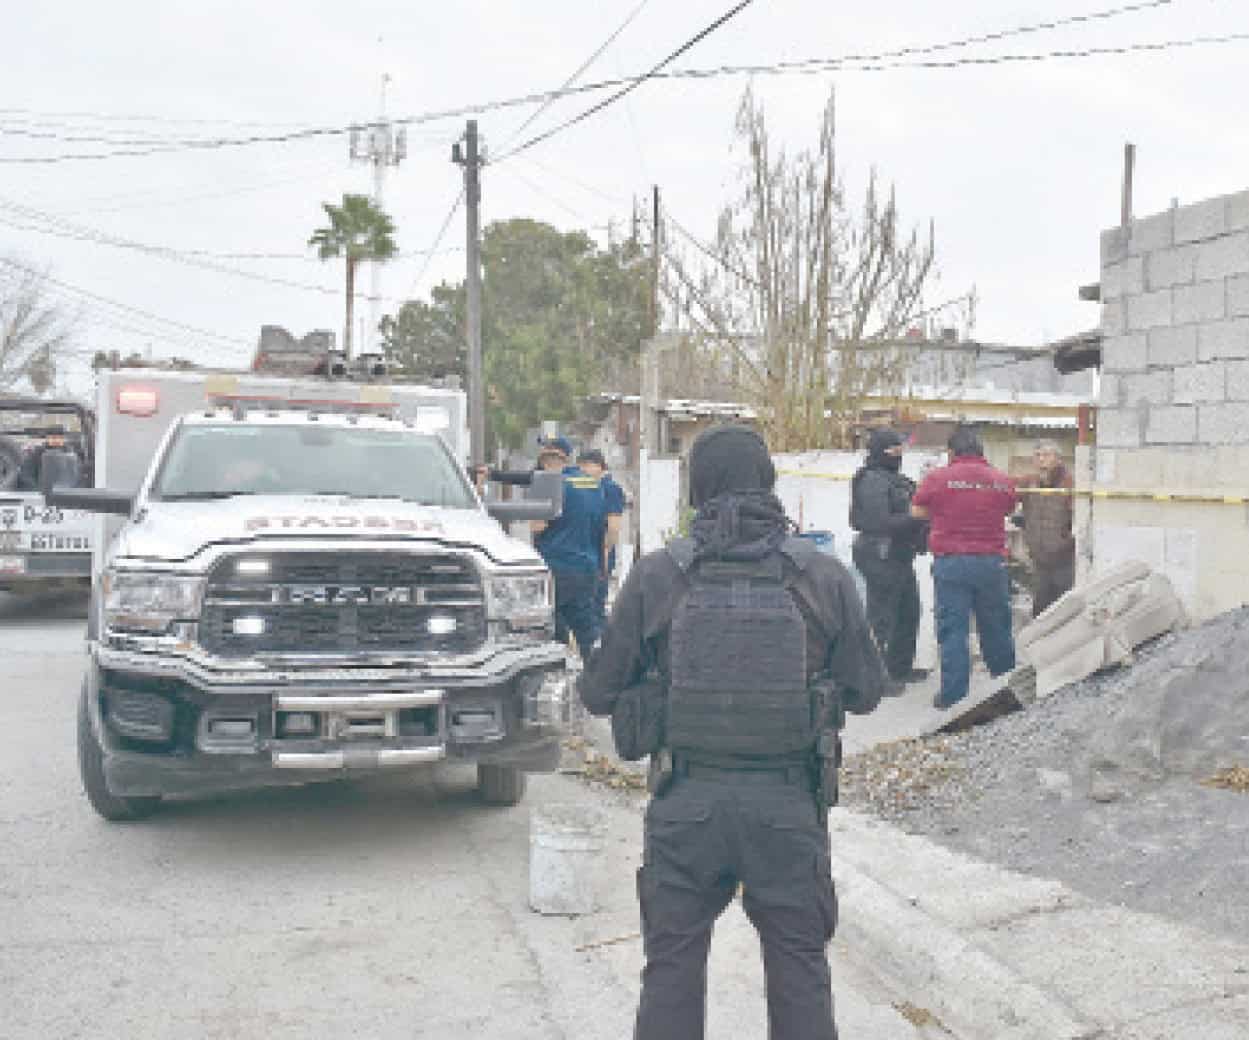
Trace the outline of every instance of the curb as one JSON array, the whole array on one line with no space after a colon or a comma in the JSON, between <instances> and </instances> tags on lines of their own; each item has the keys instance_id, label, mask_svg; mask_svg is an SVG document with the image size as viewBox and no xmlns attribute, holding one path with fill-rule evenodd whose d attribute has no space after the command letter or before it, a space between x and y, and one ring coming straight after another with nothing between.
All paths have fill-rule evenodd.
<instances>
[{"instance_id":1,"label":"curb","mask_svg":"<svg viewBox=\"0 0 1249 1040\"><path fill-rule=\"evenodd\" d=\"M851 956L907 1001L924 1005L959 1037L989 1040L1087 1040L1100 1034L1101 1028L1083 1020L1062 1003L965 939L954 929L900 897L838 854L834 845L831 856L841 912L838 930Z\"/></svg>"}]
</instances>

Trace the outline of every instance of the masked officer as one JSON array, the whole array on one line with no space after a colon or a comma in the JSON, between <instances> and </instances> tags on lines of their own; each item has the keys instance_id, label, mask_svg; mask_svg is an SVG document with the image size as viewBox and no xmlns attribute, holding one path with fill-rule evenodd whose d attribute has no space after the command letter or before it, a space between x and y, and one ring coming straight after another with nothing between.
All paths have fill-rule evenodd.
<instances>
[{"instance_id":1,"label":"masked officer","mask_svg":"<svg viewBox=\"0 0 1249 1040\"><path fill-rule=\"evenodd\" d=\"M730 424L702 433L692 447L689 465L691 499L697 510L691 537L641 558L620 590L601 645L581 679L581 697L591 713L619 717L625 706L660 696L660 711L642 709L657 736L650 747L654 797L646 812L644 860L637 879L646 962L635 1032L635 1040L699 1040L704 1036L707 962L713 925L741 884L743 907L761 937L771 1035L779 1040L836 1040L826 946L835 930L837 911L829 860L825 808L834 798L841 708L863 714L875 709L888 681L848 571L835 559L796 537L773 488L776 473L762 438L750 428Z\"/></svg>"},{"instance_id":2,"label":"masked officer","mask_svg":"<svg viewBox=\"0 0 1249 1040\"><path fill-rule=\"evenodd\" d=\"M853 559L866 584L867 616L891 678L903 682L925 679L929 672L913 668L921 610L918 585L914 570L914 556L925 548L926 523L910 515L910 504L917 485L900 472L903 448L902 436L890 429L882 428L870 432L866 463L854 475L851 492L850 525L858 534L853 543Z\"/></svg>"}]
</instances>

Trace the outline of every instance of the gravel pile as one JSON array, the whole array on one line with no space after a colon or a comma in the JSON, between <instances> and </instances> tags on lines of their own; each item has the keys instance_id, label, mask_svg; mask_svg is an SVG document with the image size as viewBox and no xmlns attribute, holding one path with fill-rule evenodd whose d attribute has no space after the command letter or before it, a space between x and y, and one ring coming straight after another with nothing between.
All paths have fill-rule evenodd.
<instances>
[{"instance_id":1,"label":"gravel pile","mask_svg":"<svg viewBox=\"0 0 1249 1040\"><path fill-rule=\"evenodd\" d=\"M1164 914L1242 939L1249 934L1249 887L1243 884L1244 863L1249 862L1249 806L1239 769L1216 778L1131 779L1103 792L1089 776L1090 739L1124 702L1201 655L1249 637L1249 609L1227 613L1195 629L1168 634L1139 649L1133 664L1066 687L1028 709L962 734L893 742L845 760L841 804L870 812L948 846L1021 871L1057 878L1095 898Z\"/></svg>"}]
</instances>

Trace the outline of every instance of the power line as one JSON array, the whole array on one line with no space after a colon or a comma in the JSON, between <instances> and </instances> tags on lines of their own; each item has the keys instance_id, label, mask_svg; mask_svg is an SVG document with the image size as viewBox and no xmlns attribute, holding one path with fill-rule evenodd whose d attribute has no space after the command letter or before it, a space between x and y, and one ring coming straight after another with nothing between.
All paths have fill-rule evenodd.
<instances>
[{"instance_id":1,"label":"power line","mask_svg":"<svg viewBox=\"0 0 1249 1040\"><path fill-rule=\"evenodd\" d=\"M613 94L565 121L527 140L504 154L497 162L501 162L514 155L521 153L590 118L630 93L644 82L660 73L666 67L719 29L751 4L754 0L742 0L710 24L704 27L646 72L633 78Z\"/></svg>"},{"instance_id":2,"label":"power line","mask_svg":"<svg viewBox=\"0 0 1249 1040\"><path fill-rule=\"evenodd\" d=\"M860 63L853 71L879 71L872 63L909 55L932 53L1106 19L1170 4L1174 0L1148 0L1101 10L920 47L910 47L877 53L774 63L769 65L723 65L716 68L656 71L642 77L648 79L711 78L726 75L834 71L852 63ZM183 145L175 141L159 148L45 156L0 158L0 163L42 163L150 155L193 148L237 147L263 143L281 143L319 137L341 136L356 130L367 130L379 124L368 122L336 126L304 127L282 133L196 139ZM412 115L389 121L397 125L411 126L549 101L627 85L639 77L626 76L474 105ZM1159 50L1239 41L1246 37L1242 34L1219 37L1208 37L1079 52L1059 51L1037 55L1007 56L1005 60L1042 60L1052 58L1128 53L1134 50ZM188 119L188 123L212 123L245 126L254 124ZM15 112L40 115L27 109L0 109L0 113ZM95 119L129 119L96 113Z\"/></svg>"},{"instance_id":3,"label":"power line","mask_svg":"<svg viewBox=\"0 0 1249 1040\"><path fill-rule=\"evenodd\" d=\"M662 71L577 85L564 90L542 91L518 97L391 119L391 124L408 126L503 110L551 99L598 92L623 85L629 89L646 80L710 79L734 75L816 74L823 72L879 72L906 69L949 69L1154 53L1249 41L1249 32L1123 45L963 58L940 61L885 62L884 56L845 57L756 65L725 65L713 68ZM288 133L186 140L151 148L36 156L0 156L0 164L45 164L147 156L193 150L206 150L336 137L371 128L379 124L368 122L340 126L312 128ZM554 128L549 134L559 132L572 122ZM585 119L603 104L580 116ZM523 145L507 154L513 154L528 145ZM626 96L621 90L613 98Z\"/></svg>"},{"instance_id":4,"label":"power line","mask_svg":"<svg viewBox=\"0 0 1249 1040\"><path fill-rule=\"evenodd\" d=\"M339 295L339 289L251 271L222 264L210 258L212 253L181 250L136 241L109 234L14 202L0 197L0 208L15 212L26 220L36 220L35 224L23 223L0 216L0 223L15 229L66 239L130 250L173 262L263 283L331 296ZM385 302L396 303L401 301L383 296Z\"/></svg>"},{"instance_id":5,"label":"power line","mask_svg":"<svg viewBox=\"0 0 1249 1040\"><path fill-rule=\"evenodd\" d=\"M76 296L80 296L123 312L156 322L161 325L231 345L251 346L251 344L234 337L214 332L172 319L165 318L152 312L120 302L62 281L8 257L0 256L0 263L29 275L33 275L50 285Z\"/></svg>"},{"instance_id":6,"label":"power line","mask_svg":"<svg viewBox=\"0 0 1249 1040\"><path fill-rule=\"evenodd\" d=\"M465 198L465 190L461 188L446 216L436 236L432 246L427 252L427 259L413 280L408 293L409 298L415 295L417 287L423 279L433 261L434 256L438 254L442 242L460 206Z\"/></svg>"},{"instance_id":7,"label":"power line","mask_svg":"<svg viewBox=\"0 0 1249 1040\"><path fill-rule=\"evenodd\" d=\"M565 90L575 84L580 78L631 24L651 0L641 0L628 15L625 19L573 74L561 85L560 90ZM557 99L553 97L547 100L526 119L508 138L504 144L505 148L551 107Z\"/></svg>"}]
</instances>

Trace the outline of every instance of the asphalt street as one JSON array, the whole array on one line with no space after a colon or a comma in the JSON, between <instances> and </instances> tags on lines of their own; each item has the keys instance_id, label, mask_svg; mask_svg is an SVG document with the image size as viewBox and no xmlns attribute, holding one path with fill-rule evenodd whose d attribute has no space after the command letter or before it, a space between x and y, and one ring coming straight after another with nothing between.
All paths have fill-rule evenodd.
<instances>
[{"instance_id":1,"label":"asphalt street","mask_svg":"<svg viewBox=\"0 0 1249 1040\"><path fill-rule=\"evenodd\" d=\"M0 1035L10 1039L324 1036L619 1040L631 1034L641 957L632 879L640 851L639 804L564 774L534 778L526 802L514 809L487 808L475 795L472 770L451 767L433 774L341 782L174 803L143 824L111 825L96 817L80 793L74 743L75 710L83 663L84 601L76 598L18 600L0 594ZM529 806L552 802L600 805L608 820L599 912L576 919L541 917L528 909ZM733 908L717 930L711 968L709 1038L764 1038L767 1030L757 943L740 910ZM886 1040L947 1035L931 1026L913 1026L894 1005L898 999L835 941L832 952L841 1036Z\"/></svg>"}]
</instances>

